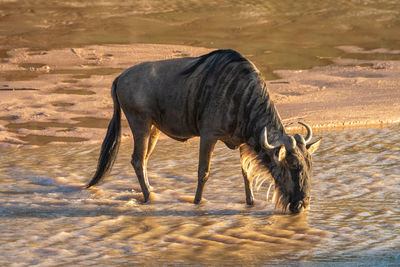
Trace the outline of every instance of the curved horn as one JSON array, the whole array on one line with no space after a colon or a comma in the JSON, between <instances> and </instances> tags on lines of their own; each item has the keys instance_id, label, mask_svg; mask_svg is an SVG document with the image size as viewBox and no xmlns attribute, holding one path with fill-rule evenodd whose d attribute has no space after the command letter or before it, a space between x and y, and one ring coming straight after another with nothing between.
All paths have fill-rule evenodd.
<instances>
[{"instance_id":1,"label":"curved horn","mask_svg":"<svg viewBox=\"0 0 400 267\"><path fill-rule=\"evenodd\" d=\"M307 144L311 141L312 137L312 130L310 126L305 123L301 122L297 122L300 124L304 126L307 130L307 134L305 140L305 144Z\"/></svg>"},{"instance_id":2,"label":"curved horn","mask_svg":"<svg viewBox=\"0 0 400 267\"><path fill-rule=\"evenodd\" d=\"M267 133L267 129L265 126L260 137L260 142L262 146L266 149L274 149L277 147L270 145L268 142Z\"/></svg>"}]
</instances>

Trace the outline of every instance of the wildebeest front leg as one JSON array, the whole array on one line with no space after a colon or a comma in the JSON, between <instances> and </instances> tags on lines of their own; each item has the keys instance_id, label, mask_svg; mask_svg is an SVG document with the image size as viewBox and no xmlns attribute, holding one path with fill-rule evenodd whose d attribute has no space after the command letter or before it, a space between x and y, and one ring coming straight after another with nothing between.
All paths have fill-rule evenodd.
<instances>
[{"instance_id":1,"label":"wildebeest front leg","mask_svg":"<svg viewBox=\"0 0 400 267\"><path fill-rule=\"evenodd\" d=\"M246 199L246 203L249 205L254 205L254 200L253 187L253 183L251 179L249 179L249 177L244 169L242 167L242 173L244 180L245 187Z\"/></svg>"},{"instance_id":2,"label":"wildebeest front leg","mask_svg":"<svg viewBox=\"0 0 400 267\"><path fill-rule=\"evenodd\" d=\"M196 204L200 203L201 200L204 187L205 184L208 179L210 169L210 165L211 159L215 145L217 140L214 138L207 137L201 136L200 139L200 151L199 155L198 176L198 183L195 197L194 202Z\"/></svg>"},{"instance_id":3,"label":"wildebeest front leg","mask_svg":"<svg viewBox=\"0 0 400 267\"><path fill-rule=\"evenodd\" d=\"M254 205L253 183L253 180L246 170L246 168L244 165L245 157L246 157L242 147L240 147L240 153L241 157L240 158L241 162L242 174L244 179L246 198L246 203L249 205Z\"/></svg>"}]
</instances>

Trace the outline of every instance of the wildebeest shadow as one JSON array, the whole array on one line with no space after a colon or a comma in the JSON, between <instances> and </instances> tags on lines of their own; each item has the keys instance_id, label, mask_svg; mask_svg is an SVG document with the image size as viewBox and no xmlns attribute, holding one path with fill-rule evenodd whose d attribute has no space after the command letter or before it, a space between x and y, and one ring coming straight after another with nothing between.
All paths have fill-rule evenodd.
<instances>
[{"instance_id":1,"label":"wildebeest shadow","mask_svg":"<svg viewBox=\"0 0 400 267\"><path fill-rule=\"evenodd\" d=\"M176 210L172 209L154 210L150 211L146 210L123 210L115 208L105 207L99 207L98 209L79 207L67 207L64 205L54 206L56 205L43 205L43 207L16 206L10 205L5 206L4 203L0 203L0 218L50 218L73 217L91 217L110 216L115 217L120 216L143 217L185 217L224 216L233 216L237 215L248 216L263 216L267 217L272 215L276 215L276 213L271 211L249 211L229 209L213 210Z\"/></svg>"},{"instance_id":2,"label":"wildebeest shadow","mask_svg":"<svg viewBox=\"0 0 400 267\"><path fill-rule=\"evenodd\" d=\"M193 204L186 207L180 206L180 209L173 208L178 202L171 202L171 208L159 207L160 203L140 204L138 203L130 208L123 205L120 206L114 202L103 201L97 206L86 207L84 202L69 203L68 199L70 195L88 192L84 186L68 186L58 184L49 188L15 191L11 190L7 191L0 191L0 195L6 195L37 194L45 196L49 194L60 193L65 194L65 200L58 202L44 198L43 201L38 200L31 202L27 202L18 199L13 201L0 201L0 218L49 218L72 217L86 217L109 216L130 216L134 217L147 216L170 217L168 216L190 217L213 216L233 216L237 215L254 216L268 216L279 213L279 212L269 210L261 211L252 208L243 203L243 208L233 209L205 209ZM149 210L148 205L153 205L154 210ZM82 199L86 198L91 199L90 197L83 195ZM77 196L70 200L76 200Z\"/></svg>"}]
</instances>

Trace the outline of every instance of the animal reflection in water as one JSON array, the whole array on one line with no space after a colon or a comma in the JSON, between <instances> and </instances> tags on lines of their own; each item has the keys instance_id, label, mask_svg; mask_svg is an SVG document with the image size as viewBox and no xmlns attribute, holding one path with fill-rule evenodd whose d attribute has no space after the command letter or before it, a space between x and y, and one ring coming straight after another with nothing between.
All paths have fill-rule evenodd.
<instances>
[{"instance_id":1,"label":"animal reflection in water","mask_svg":"<svg viewBox=\"0 0 400 267\"><path fill-rule=\"evenodd\" d=\"M265 84L256 67L239 53L232 50L218 50L202 56L141 63L126 70L114 80L111 91L114 107L114 114L109 124L106 136L103 142L96 172L87 187L95 185L109 172L115 160L120 143L121 129L121 107L129 123L134 139L134 150L131 162L138 178L145 201L150 201L150 188L147 173L147 163L161 132L178 141L185 141L194 136L200 136L200 148L198 168L198 182L194 203L198 204L201 200L204 186L209 177L210 163L215 144L219 140L223 142L231 149L239 149L247 205L254 205L253 184L254 178L268 173L272 176L275 189L273 200L277 206L294 213L300 212L309 206L310 198L310 180L312 172L311 154L319 147L320 140L311 143L312 129L304 123L300 122L308 131L305 138L298 134L291 136L286 133L277 110L271 100Z\"/></svg>"}]
</instances>

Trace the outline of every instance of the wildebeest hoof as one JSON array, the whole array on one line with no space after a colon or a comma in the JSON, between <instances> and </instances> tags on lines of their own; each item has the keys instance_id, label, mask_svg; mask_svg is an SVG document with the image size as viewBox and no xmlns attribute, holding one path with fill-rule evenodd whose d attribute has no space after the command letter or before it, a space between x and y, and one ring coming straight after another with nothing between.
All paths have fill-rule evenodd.
<instances>
[{"instance_id":1,"label":"wildebeest hoof","mask_svg":"<svg viewBox=\"0 0 400 267\"><path fill-rule=\"evenodd\" d=\"M247 205L250 206L254 206L255 202L254 199L250 199L252 200L249 199L247 200L246 201Z\"/></svg>"},{"instance_id":2,"label":"wildebeest hoof","mask_svg":"<svg viewBox=\"0 0 400 267\"><path fill-rule=\"evenodd\" d=\"M193 203L196 204L200 204L205 202L207 200L203 198L198 200L196 199L194 199Z\"/></svg>"},{"instance_id":3,"label":"wildebeest hoof","mask_svg":"<svg viewBox=\"0 0 400 267\"><path fill-rule=\"evenodd\" d=\"M148 197L146 198L142 195L139 200L140 200L141 203L148 203L154 200L155 200L155 195L154 193L150 193Z\"/></svg>"}]
</instances>

